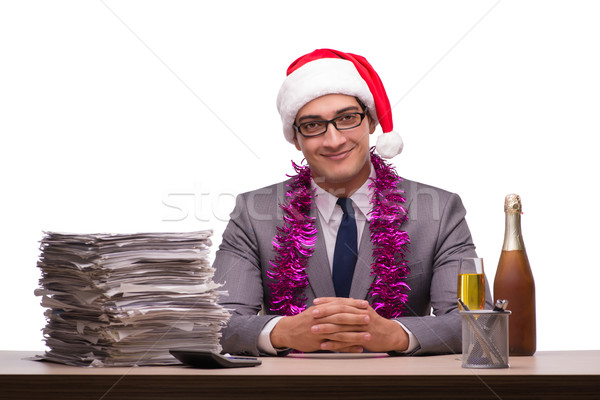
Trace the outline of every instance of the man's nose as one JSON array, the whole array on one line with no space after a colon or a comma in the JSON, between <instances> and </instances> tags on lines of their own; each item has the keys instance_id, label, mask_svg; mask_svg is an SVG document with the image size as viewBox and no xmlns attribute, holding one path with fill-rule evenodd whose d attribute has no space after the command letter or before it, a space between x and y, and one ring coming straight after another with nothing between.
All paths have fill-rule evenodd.
<instances>
[{"instance_id":1,"label":"man's nose","mask_svg":"<svg viewBox=\"0 0 600 400\"><path fill-rule=\"evenodd\" d=\"M324 139L325 139L323 144L330 147L336 147L345 142L346 139L344 134L336 128L333 123L329 123L326 131L324 134Z\"/></svg>"}]
</instances>

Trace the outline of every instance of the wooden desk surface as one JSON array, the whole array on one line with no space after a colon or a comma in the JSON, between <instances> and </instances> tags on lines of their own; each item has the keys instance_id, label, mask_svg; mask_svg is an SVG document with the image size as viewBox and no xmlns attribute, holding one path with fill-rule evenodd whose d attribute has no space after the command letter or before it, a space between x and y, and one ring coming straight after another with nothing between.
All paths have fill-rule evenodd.
<instances>
[{"instance_id":1,"label":"wooden desk surface","mask_svg":"<svg viewBox=\"0 0 600 400\"><path fill-rule=\"evenodd\" d=\"M36 352L0 351L0 398L55 399L139 399L172 398L176 399L209 398L313 399L317 398L344 399L427 398L487 399L540 398L600 399L600 350L589 351L539 352L534 357L511 357L509 369L462 369L460 355L421 357L356 356L332 355L333 358L319 358L309 355L279 358L262 358L263 363L260 367L208 370L190 368L183 366L114 368L80 368L51 363L25 360Z\"/></svg>"}]
</instances>

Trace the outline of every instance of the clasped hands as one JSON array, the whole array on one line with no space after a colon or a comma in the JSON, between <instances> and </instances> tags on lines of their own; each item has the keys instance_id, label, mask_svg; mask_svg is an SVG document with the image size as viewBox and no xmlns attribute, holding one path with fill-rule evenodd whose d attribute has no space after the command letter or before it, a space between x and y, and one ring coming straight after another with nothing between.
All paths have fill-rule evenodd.
<instances>
[{"instance_id":1,"label":"clasped hands","mask_svg":"<svg viewBox=\"0 0 600 400\"><path fill-rule=\"evenodd\" d=\"M305 352L324 350L340 352L362 352L366 350L371 352L404 351L408 346L408 335L397 322L380 316L369 304L366 300L360 300L349 298L324 297L315 299L313 305L297 315L283 318L276 324L270 335L272 345L276 348L291 348Z\"/></svg>"}]
</instances>

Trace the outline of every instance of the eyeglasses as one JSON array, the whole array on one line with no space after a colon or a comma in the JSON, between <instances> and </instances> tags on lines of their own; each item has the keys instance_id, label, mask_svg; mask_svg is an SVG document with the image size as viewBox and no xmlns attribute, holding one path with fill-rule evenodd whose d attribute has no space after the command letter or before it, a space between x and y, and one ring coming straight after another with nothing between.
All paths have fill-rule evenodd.
<instances>
[{"instance_id":1,"label":"eyeglasses","mask_svg":"<svg viewBox=\"0 0 600 400\"><path fill-rule=\"evenodd\" d=\"M331 120L315 120L302 123L299 125L293 124L296 130L305 137L312 137L324 134L327 130L330 123L333 124L336 129L340 131L352 129L361 125L367 113L366 107L362 113L356 112L343 114Z\"/></svg>"}]
</instances>

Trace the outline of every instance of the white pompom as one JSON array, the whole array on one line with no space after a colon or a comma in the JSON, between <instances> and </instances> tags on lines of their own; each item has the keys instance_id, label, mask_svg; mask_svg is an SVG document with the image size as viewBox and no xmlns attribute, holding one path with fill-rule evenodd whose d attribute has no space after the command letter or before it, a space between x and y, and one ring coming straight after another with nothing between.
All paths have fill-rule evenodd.
<instances>
[{"instance_id":1,"label":"white pompom","mask_svg":"<svg viewBox=\"0 0 600 400\"><path fill-rule=\"evenodd\" d=\"M376 147L377 152L384 158L389 159L394 157L402 152L403 148L403 141L399 134L394 131L390 131L392 132L385 133L381 135L377 138Z\"/></svg>"}]
</instances>

